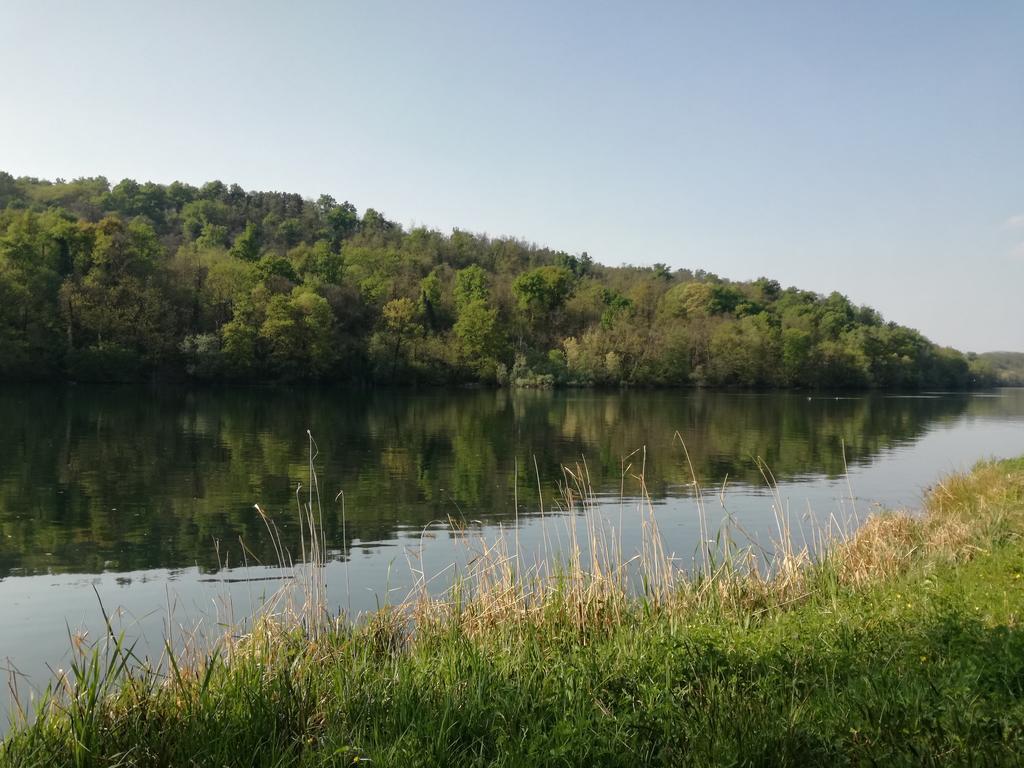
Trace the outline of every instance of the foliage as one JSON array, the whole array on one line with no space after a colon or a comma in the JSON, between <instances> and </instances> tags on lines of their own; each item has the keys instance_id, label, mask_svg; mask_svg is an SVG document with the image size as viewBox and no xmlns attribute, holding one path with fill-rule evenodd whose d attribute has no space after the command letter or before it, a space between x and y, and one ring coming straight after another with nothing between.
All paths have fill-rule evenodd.
<instances>
[{"instance_id":1,"label":"foliage","mask_svg":"<svg viewBox=\"0 0 1024 768\"><path fill-rule=\"evenodd\" d=\"M700 270L601 266L589 257L454 230L449 236L422 228L404 229L371 207L362 212L325 194L313 202L295 194L247 191L215 180L197 188L180 182L164 185L125 179L113 186L103 177L54 182L0 175L0 377L121 380L143 377L253 380L284 379L412 382L517 382L525 386L600 385L917 389L958 388L1018 380L996 364L937 347L915 331L885 322L872 309L855 306L837 292L825 298L763 278L734 283Z\"/></svg>"},{"instance_id":2,"label":"foliage","mask_svg":"<svg viewBox=\"0 0 1024 768\"><path fill-rule=\"evenodd\" d=\"M983 377L993 378L1000 384L1011 386L1024 386L1024 353L1016 352L989 352L976 355L968 355L969 363L972 371Z\"/></svg>"}]
</instances>

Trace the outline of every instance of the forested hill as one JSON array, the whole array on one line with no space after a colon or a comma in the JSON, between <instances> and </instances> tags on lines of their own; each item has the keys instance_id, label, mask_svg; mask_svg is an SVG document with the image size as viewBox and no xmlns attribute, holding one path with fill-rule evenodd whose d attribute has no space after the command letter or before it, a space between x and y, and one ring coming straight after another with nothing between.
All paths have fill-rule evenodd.
<instances>
[{"instance_id":1,"label":"forested hill","mask_svg":"<svg viewBox=\"0 0 1024 768\"><path fill-rule=\"evenodd\" d=\"M1010 386L1024 386L1024 353L1016 352L997 351L978 354L975 367L983 377L992 377L998 384Z\"/></svg>"},{"instance_id":2,"label":"forested hill","mask_svg":"<svg viewBox=\"0 0 1024 768\"><path fill-rule=\"evenodd\" d=\"M886 322L871 308L855 306L837 292L825 297L763 279L733 283L701 270L602 266L583 254L566 254L507 238L491 238L456 230L449 235L422 228L406 230L370 207L362 212L325 194L313 202L295 194L247 191L215 181L203 185L138 183L127 178L112 187L104 177L52 182L0 173L0 378L72 378L82 380L123 380L147 377L245 380L308 379L364 382L494 382L521 386L634 384L671 386L957 388L980 384L985 369L953 349L938 347L913 330Z\"/></svg>"}]
</instances>

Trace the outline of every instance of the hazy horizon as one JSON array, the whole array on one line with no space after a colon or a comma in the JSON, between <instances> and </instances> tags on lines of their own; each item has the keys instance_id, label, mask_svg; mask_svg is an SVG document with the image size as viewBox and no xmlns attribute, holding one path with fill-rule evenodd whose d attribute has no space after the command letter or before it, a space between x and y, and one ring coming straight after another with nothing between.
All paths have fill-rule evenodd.
<instances>
[{"instance_id":1,"label":"hazy horizon","mask_svg":"<svg viewBox=\"0 0 1024 768\"><path fill-rule=\"evenodd\" d=\"M1020 289L1024 282L1024 47L1024 6L1006 1L971 7L953 3L726 5L526 3L507 9L459 3L381 5L225 3L145 7L123 2L37 3L14 1L0 8L7 44L0 52L8 119L0 122L0 168L18 176L202 182L215 179L253 189L334 195L402 223L509 236L574 253L586 251L599 263L701 268L731 279L768 278L825 294L836 290L943 344L969 351L1024 350Z\"/></svg>"}]
</instances>

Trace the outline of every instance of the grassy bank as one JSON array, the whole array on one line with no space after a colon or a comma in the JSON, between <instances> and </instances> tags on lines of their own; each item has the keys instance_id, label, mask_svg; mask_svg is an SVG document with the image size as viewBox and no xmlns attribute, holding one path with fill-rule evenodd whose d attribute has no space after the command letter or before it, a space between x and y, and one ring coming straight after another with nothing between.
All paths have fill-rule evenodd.
<instances>
[{"instance_id":1,"label":"grassy bank","mask_svg":"<svg viewBox=\"0 0 1024 768\"><path fill-rule=\"evenodd\" d=\"M127 649L113 642L84 654L70 681L0 747L0 766L321 766L363 762L387 766L448 765L1017 765L1024 759L1024 459L981 464L968 475L946 478L927 497L925 515L876 517L814 564L798 553L783 553L769 579L731 561L685 581L665 572L656 552L644 557L648 594L631 598L614 572L578 562L545 579L517 579L508 567L493 568L442 602L419 601L378 615L362 626L297 627L269 619L215 656L183 659L162 675L136 668Z\"/></svg>"}]
</instances>

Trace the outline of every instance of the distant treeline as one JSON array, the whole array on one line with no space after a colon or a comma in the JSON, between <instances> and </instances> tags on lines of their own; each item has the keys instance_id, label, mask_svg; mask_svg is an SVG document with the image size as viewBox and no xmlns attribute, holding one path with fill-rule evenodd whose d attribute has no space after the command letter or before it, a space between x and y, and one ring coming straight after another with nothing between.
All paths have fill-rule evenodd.
<instances>
[{"instance_id":1,"label":"distant treeline","mask_svg":"<svg viewBox=\"0 0 1024 768\"><path fill-rule=\"evenodd\" d=\"M856 306L837 292L826 297L766 279L735 283L701 270L599 265L587 255L553 251L510 238L492 238L457 230L448 235L424 228L406 230L371 207L362 212L325 194L314 201L289 193L248 191L215 180L204 185L139 183L128 178L112 187L104 177L52 182L0 173L0 377L126 380L148 377L251 381L302 379L360 382L425 383L482 382L517 386L626 385L837 388L962 388L995 382L992 365L936 345L914 330L884 321L874 309Z\"/></svg>"},{"instance_id":2,"label":"distant treeline","mask_svg":"<svg viewBox=\"0 0 1024 768\"><path fill-rule=\"evenodd\" d=\"M984 353L977 355L977 362L975 366L985 378L994 379L997 384L1008 386L1024 386L1024 353L1014 352L997 351Z\"/></svg>"}]
</instances>

